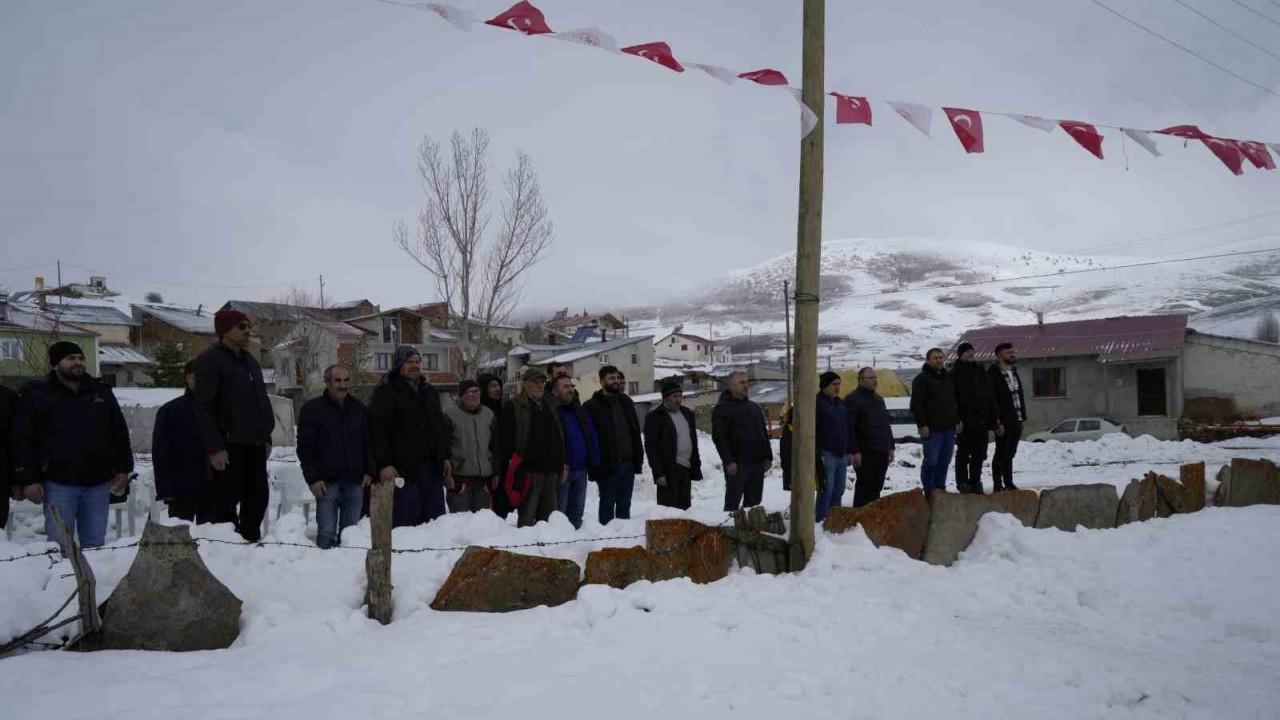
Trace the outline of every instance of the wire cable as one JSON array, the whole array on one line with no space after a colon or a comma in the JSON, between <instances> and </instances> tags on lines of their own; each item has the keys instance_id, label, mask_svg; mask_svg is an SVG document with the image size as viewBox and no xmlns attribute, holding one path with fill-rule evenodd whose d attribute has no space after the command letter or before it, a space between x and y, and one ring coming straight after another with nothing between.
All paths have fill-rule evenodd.
<instances>
[{"instance_id":1,"label":"wire cable","mask_svg":"<svg viewBox=\"0 0 1280 720\"><path fill-rule=\"evenodd\" d=\"M1199 10L1188 4L1183 0L1173 0L1178 4L1235 38L1264 53L1275 59L1280 60L1280 55L1279 55L1239 34L1210 17Z\"/></svg>"},{"instance_id":2,"label":"wire cable","mask_svg":"<svg viewBox=\"0 0 1280 720\"><path fill-rule=\"evenodd\" d=\"M1264 19L1273 24L1280 25L1280 20L1271 17L1238 0L1229 0L1234 4L1242 8L1259 17Z\"/></svg>"}]
</instances>

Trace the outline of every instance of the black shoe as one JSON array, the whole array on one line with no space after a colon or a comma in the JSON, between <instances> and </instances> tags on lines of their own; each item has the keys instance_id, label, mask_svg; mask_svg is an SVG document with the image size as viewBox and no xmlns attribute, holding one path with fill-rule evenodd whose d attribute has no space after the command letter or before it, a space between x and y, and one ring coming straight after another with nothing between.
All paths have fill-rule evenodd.
<instances>
[{"instance_id":1,"label":"black shoe","mask_svg":"<svg viewBox=\"0 0 1280 720\"><path fill-rule=\"evenodd\" d=\"M1005 486L1005 489L1009 491L1017 491L1019 488L1015 485L1014 485L1012 481L1008 481Z\"/></svg>"},{"instance_id":2,"label":"black shoe","mask_svg":"<svg viewBox=\"0 0 1280 720\"><path fill-rule=\"evenodd\" d=\"M993 483L993 494L996 493L1003 492L1005 488L999 483Z\"/></svg>"}]
</instances>

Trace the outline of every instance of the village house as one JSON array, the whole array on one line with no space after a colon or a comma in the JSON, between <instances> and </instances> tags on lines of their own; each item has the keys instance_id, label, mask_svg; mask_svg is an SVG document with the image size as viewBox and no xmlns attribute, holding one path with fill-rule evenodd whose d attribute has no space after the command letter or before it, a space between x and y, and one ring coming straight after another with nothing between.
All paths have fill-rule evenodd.
<instances>
[{"instance_id":1,"label":"village house","mask_svg":"<svg viewBox=\"0 0 1280 720\"><path fill-rule=\"evenodd\" d=\"M382 375L392 368L396 346L411 345L421 353L423 374L430 383L447 388L456 386L462 364L461 348L454 334L434 326L432 319L409 308L396 308L350 319L348 323L371 333L367 342L361 369L369 374Z\"/></svg>"},{"instance_id":2,"label":"village house","mask_svg":"<svg viewBox=\"0 0 1280 720\"><path fill-rule=\"evenodd\" d=\"M1131 435L1149 434L1161 440L1178 437L1178 420L1203 408L1231 407L1229 412L1264 416L1280 414L1280 384L1271 380L1280 375L1280 344L1211 335L1188 329L1186 315L1153 315L992 327L968 331L956 342L972 342L978 362L992 363L996 344L1012 342L1019 355L1018 365L1027 402L1026 434L1046 429L1069 417L1106 417L1123 424Z\"/></svg>"},{"instance_id":3,"label":"village house","mask_svg":"<svg viewBox=\"0 0 1280 720\"><path fill-rule=\"evenodd\" d=\"M0 293L0 383L17 388L27 381L47 374L50 370L47 358L48 345L61 340L68 340L79 344L86 353L86 371L93 376L99 375L98 352L98 335L88 330L43 314L26 312L14 313L7 294Z\"/></svg>"},{"instance_id":4,"label":"village house","mask_svg":"<svg viewBox=\"0 0 1280 720\"><path fill-rule=\"evenodd\" d=\"M325 305L323 310L336 319L342 320L369 315L380 311L380 307L367 299L347 301Z\"/></svg>"},{"instance_id":5,"label":"village house","mask_svg":"<svg viewBox=\"0 0 1280 720\"><path fill-rule=\"evenodd\" d=\"M279 394L294 399L296 404L319 394L324 388L323 369L335 364L342 364L353 370L353 376L367 368L371 360L368 348L377 334L373 331L347 322L335 320L319 320L308 318L297 322L281 343L268 350L274 370L275 391ZM366 371L367 377L354 377L357 382L372 382L375 378Z\"/></svg>"},{"instance_id":6,"label":"village house","mask_svg":"<svg viewBox=\"0 0 1280 720\"><path fill-rule=\"evenodd\" d=\"M200 307L193 309L161 304L134 304L130 305L132 315L137 324L131 331L132 346L154 356L156 346L171 345L178 347L186 359L194 359L209 346L217 342L212 311ZM260 336L251 336L250 354L260 359L261 353Z\"/></svg>"},{"instance_id":7,"label":"village house","mask_svg":"<svg viewBox=\"0 0 1280 720\"><path fill-rule=\"evenodd\" d=\"M303 319L332 320L334 316L321 308L307 307L282 303L235 300L229 300L219 309L226 310L234 310L244 313L250 320L253 325L253 333L261 337L261 348L271 348L279 344L292 329L297 322Z\"/></svg>"},{"instance_id":8,"label":"village house","mask_svg":"<svg viewBox=\"0 0 1280 720\"><path fill-rule=\"evenodd\" d=\"M626 335L627 324L610 313L596 314L589 314L585 311L577 315L569 315L567 308L557 312L551 320L543 323L542 328L546 336L547 344L574 344L584 342L591 338L606 340Z\"/></svg>"},{"instance_id":9,"label":"village house","mask_svg":"<svg viewBox=\"0 0 1280 720\"><path fill-rule=\"evenodd\" d=\"M718 344L712 340L693 334L683 332L682 326L654 341L655 357L662 359L688 363L697 363L709 365L723 365L732 362L732 352L728 343Z\"/></svg>"},{"instance_id":10,"label":"village house","mask_svg":"<svg viewBox=\"0 0 1280 720\"><path fill-rule=\"evenodd\" d=\"M529 366L547 371L551 366L566 365L581 396L587 398L600 388L598 372L602 366L615 365L626 377L626 391L630 396L650 392L653 386L654 364L652 335L564 345L517 345L507 353L506 375L513 383Z\"/></svg>"}]
</instances>

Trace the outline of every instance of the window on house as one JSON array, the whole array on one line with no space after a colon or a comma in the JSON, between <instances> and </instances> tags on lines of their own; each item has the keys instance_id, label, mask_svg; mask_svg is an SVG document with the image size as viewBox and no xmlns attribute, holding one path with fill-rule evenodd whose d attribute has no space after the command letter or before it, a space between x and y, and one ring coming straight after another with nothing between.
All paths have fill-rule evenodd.
<instances>
[{"instance_id":1,"label":"window on house","mask_svg":"<svg viewBox=\"0 0 1280 720\"><path fill-rule=\"evenodd\" d=\"M423 357L423 369L430 371L435 371L439 370L439 354L425 354Z\"/></svg>"},{"instance_id":2,"label":"window on house","mask_svg":"<svg viewBox=\"0 0 1280 720\"><path fill-rule=\"evenodd\" d=\"M382 320L382 342L387 343L399 344L401 335L400 330L400 319L396 317L384 317Z\"/></svg>"},{"instance_id":3,"label":"window on house","mask_svg":"<svg viewBox=\"0 0 1280 720\"><path fill-rule=\"evenodd\" d=\"M126 371L126 383L131 384L135 383L135 376L133 371L129 370L130 371Z\"/></svg>"},{"instance_id":4,"label":"window on house","mask_svg":"<svg viewBox=\"0 0 1280 720\"><path fill-rule=\"evenodd\" d=\"M639 394L639 382L628 382L628 395L635 395Z\"/></svg>"},{"instance_id":5,"label":"window on house","mask_svg":"<svg viewBox=\"0 0 1280 720\"><path fill-rule=\"evenodd\" d=\"M688 349L688 345L686 344L682 344L681 346L681 350L683 351L687 351Z\"/></svg>"},{"instance_id":6,"label":"window on house","mask_svg":"<svg viewBox=\"0 0 1280 720\"><path fill-rule=\"evenodd\" d=\"M700 344L699 343L696 347L698 352L702 352L703 348L704 347Z\"/></svg>"},{"instance_id":7,"label":"window on house","mask_svg":"<svg viewBox=\"0 0 1280 720\"><path fill-rule=\"evenodd\" d=\"M0 360L8 360L21 361L23 358L22 345L20 341L16 339L0 339Z\"/></svg>"},{"instance_id":8,"label":"window on house","mask_svg":"<svg viewBox=\"0 0 1280 720\"><path fill-rule=\"evenodd\" d=\"M637 365L639 364L638 359L638 355L633 353L632 355L631 353L631 364L633 365Z\"/></svg>"},{"instance_id":9,"label":"window on house","mask_svg":"<svg viewBox=\"0 0 1280 720\"><path fill-rule=\"evenodd\" d=\"M375 370L384 371L390 370L392 362L392 353L376 353L374 356L375 366Z\"/></svg>"},{"instance_id":10,"label":"window on house","mask_svg":"<svg viewBox=\"0 0 1280 720\"><path fill-rule=\"evenodd\" d=\"M1049 367L1047 368L1034 368L1032 372L1033 388L1033 397L1040 398L1057 398L1066 397L1065 376L1065 367Z\"/></svg>"}]
</instances>

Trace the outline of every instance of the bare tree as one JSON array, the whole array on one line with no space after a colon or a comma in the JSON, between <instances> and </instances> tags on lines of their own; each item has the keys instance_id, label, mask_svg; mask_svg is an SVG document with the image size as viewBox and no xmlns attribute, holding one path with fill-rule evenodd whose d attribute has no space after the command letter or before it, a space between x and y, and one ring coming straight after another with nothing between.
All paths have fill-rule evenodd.
<instances>
[{"instance_id":1,"label":"bare tree","mask_svg":"<svg viewBox=\"0 0 1280 720\"><path fill-rule=\"evenodd\" d=\"M1254 334L1255 339L1266 342L1275 343L1280 343L1280 322L1274 313L1267 313L1258 319Z\"/></svg>"},{"instance_id":2,"label":"bare tree","mask_svg":"<svg viewBox=\"0 0 1280 720\"><path fill-rule=\"evenodd\" d=\"M500 228L492 238L485 237L490 218L488 207L490 195L487 183L489 135L478 127L467 137L454 131L446 154L440 143L425 137L418 148L418 169L426 201L418 217L417 231L412 233L403 219L393 229L393 242L434 277L438 292L447 305L451 323L460 331L465 373L474 368L489 339L474 332L507 321L522 297L524 273L544 258L553 238L553 227L530 157L518 151L515 165L505 174L500 211Z\"/></svg>"}]
</instances>

